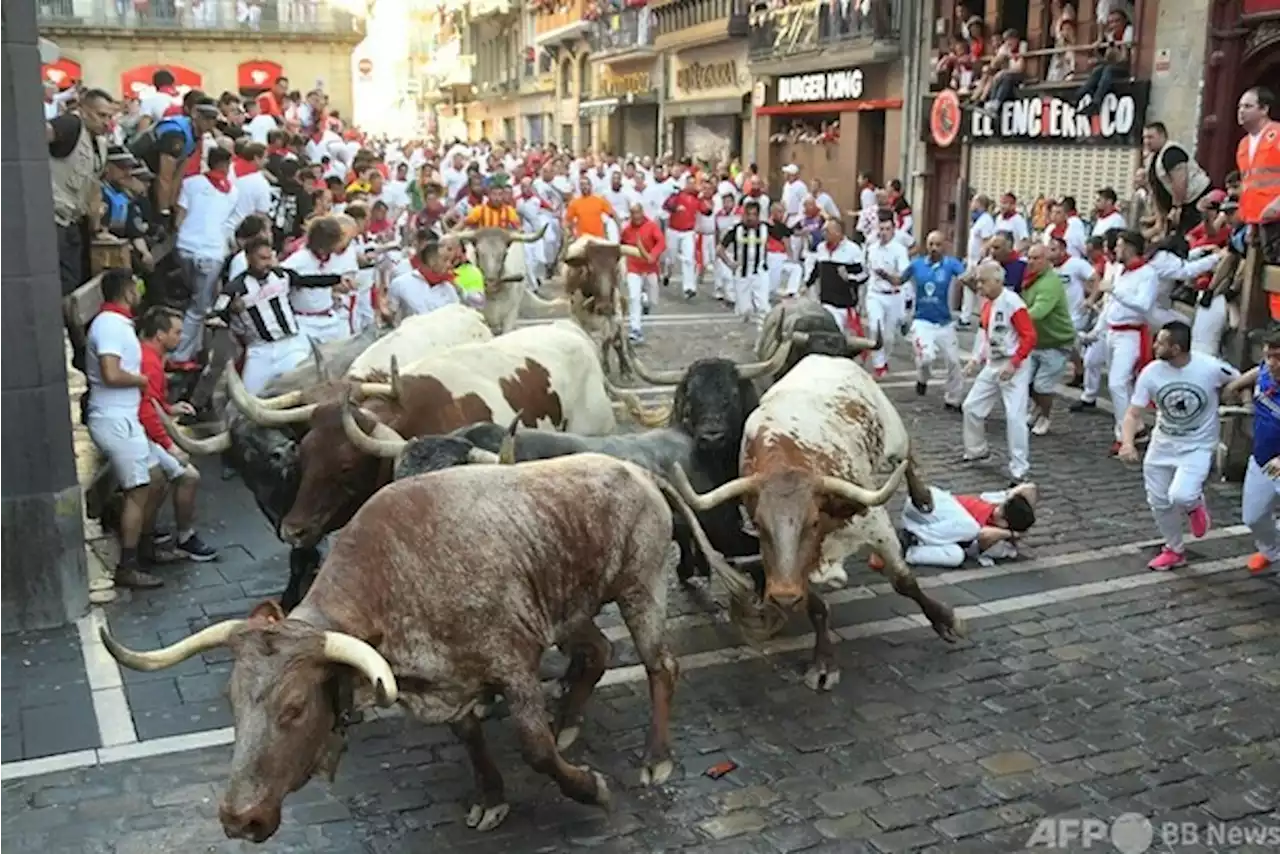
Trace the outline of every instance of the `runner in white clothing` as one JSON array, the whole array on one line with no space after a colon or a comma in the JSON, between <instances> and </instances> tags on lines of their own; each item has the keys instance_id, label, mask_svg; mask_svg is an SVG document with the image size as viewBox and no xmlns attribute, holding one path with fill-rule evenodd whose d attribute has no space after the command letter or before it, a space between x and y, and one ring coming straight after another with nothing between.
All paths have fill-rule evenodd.
<instances>
[{"instance_id":1,"label":"runner in white clothing","mask_svg":"<svg viewBox=\"0 0 1280 854\"><path fill-rule=\"evenodd\" d=\"M1135 443L1146 407L1153 402L1157 409L1156 425L1143 462L1144 481L1148 502L1165 545L1148 566L1151 570L1169 570L1186 564L1181 519L1186 514L1193 537L1204 537L1212 523L1202 492L1219 440L1219 407L1222 388L1240 377L1237 369L1215 358L1191 350L1191 326L1178 320L1162 327L1154 344L1156 359L1140 373L1125 416L1119 458L1127 462L1139 461Z\"/></svg>"},{"instance_id":2,"label":"runner in white clothing","mask_svg":"<svg viewBox=\"0 0 1280 854\"><path fill-rule=\"evenodd\" d=\"M873 352L871 359L875 377L880 378L888 374L888 356L892 351L905 315L905 300L902 291L902 278L911 263L906 248L895 239L896 227L892 212L883 212L879 221L876 238L866 247L866 267L870 274L866 303L867 329L869 337L876 337L878 331L882 338L883 348Z\"/></svg>"}]
</instances>

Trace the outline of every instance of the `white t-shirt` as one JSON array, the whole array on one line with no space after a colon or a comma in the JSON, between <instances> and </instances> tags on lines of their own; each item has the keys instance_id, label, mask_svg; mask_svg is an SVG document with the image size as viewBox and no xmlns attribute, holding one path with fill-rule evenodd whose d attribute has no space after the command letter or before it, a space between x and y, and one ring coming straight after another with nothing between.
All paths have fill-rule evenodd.
<instances>
[{"instance_id":1,"label":"white t-shirt","mask_svg":"<svg viewBox=\"0 0 1280 854\"><path fill-rule=\"evenodd\" d=\"M994 228L996 232L1003 232L1009 235L1015 245L1029 237L1030 231L1025 217L1020 213L1015 213L1007 217L1002 214L994 219Z\"/></svg>"},{"instance_id":2,"label":"white t-shirt","mask_svg":"<svg viewBox=\"0 0 1280 854\"><path fill-rule=\"evenodd\" d=\"M101 356L118 356L122 370L135 374L141 373L142 353L133 320L118 313L105 311L98 314L90 324L87 335L86 354L86 377L90 388L88 414L115 417L138 416L142 391L136 387L108 387L103 384L100 363Z\"/></svg>"},{"instance_id":3,"label":"white t-shirt","mask_svg":"<svg viewBox=\"0 0 1280 854\"><path fill-rule=\"evenodd\" d=\"M179 250L198 257L223 259L228 253L229 241L239 220L236 214L239 202L238 188L233 184L228 192L224 193L215 188L205 175L186 177L181 187L177 203L186 213L179 228L175 246Z\"/></svg>"},{"instance_id":4,"label":"white t-shirt","mask_svg":"<svg viewBox=\"0 0 1280 854\"><path fill-rule=\"evenodd\" d=\"M158 123L164 117L164 113L172 106L181 104L181 98L161 92L154 89L151 93L140 99L139 106L140 113L151 117L154 123Z\"/></svg>"},{"instance_id":5,"label":"white t-shirt","mask_svg":"<svg viewBox=\"0 0 1280 854\"><path fill-rule=\"evenodd\" d=\"M226 280L229 282L248 270L248 266L247 257L245 251L241 250L231 258L227 269Z\"/></svg>"},{"instance_id":6,"label":"white t-shirt","mask_svg":"<svg viewBox=\"0 0 1280 854\"><path fill-rule=\"evenodd\" d=\"M1147 365L1138 376L1130 402L1130 406L1142 408L1154 402L1157 409L1157 421L1147 453L1147 461L1155 463L1171 460L1186 453L1215 450L1219 439L1219 408L1221 388L1239 376L1239 372L1229 364L1207 354L1192 352L1186 366L1178 368L1163 360L1157 360Z\"/></svg>"},{"instance_id":7,"label":"white t-shirt","mask_svg":"<svg viewBox=\"0 0 1280 854\"><path fill-rule=\"evenodd\" d=\"M274 130L278 129L279 125L274 117L267 113L260 113L247 123L244 127L246 132L254 142L266 145L269 133Z\"/></svg>"},{"instance_id":8,"label":"white t-shirt","mask_svg":"<svg viewBox=\"0 0 1280 854\"><path fill-rule=\"evenodd\" d=\"M1091 232L1091 236L1104 236L1110 231L1116 229L1125 229L1127 225L1123 214L1116 210L1105 216L1100 217L1095 221Z\"/></svg>"},{"instance_id":9,"label":"white t-shirt","mask_svg":"<svg viewBox=\"0 0 1280 854\"><path fill-rule=\"evenodd\" d=\"M429 285L415 270L407 274L395 277L388 287L388 294L397 305L402 317L418 314L425 314L447 305L460 303L456 289L449 284Z\"/></svg>"},{"instance_id":10,"label":"white t-shirt","mask_svg":"<svg viewBox=\"0 0 1280 854\"><path fill-rule=\"evenodd\" d=\"M1081 258L1073 257L1068 257L1064 263L1056 268L1064 282L1067 298L1073 319L1078 321L1083 318L1083 302L1086 296L1085 291L1086 284L1094 274L1093 266Z\"/></svg>"},{"instance_id":11,"label":"white t-shirt","mask_svg":"<svg viewBox=\"0 0 1280 854\"><path fill-rule=\"evenodd\" d=\"M974 222L970 230L967 259L971 264L975 265L981 261L983 246L995 233L995 221L989 212L983 211Z\"/></svg>"},{"instance_id":12,"label":"white t-shirt","mask_svg":"<svg viewBox=\"0 0 1280 854\"><path fill-rule=\"evenodd\" d=\"M237 219L242 220L250 214L270 214L273 207L272 186L261 169L234 179L233 183L237 198L235 211Z\"/></svg>"},{"instance_id":13,"label":"white t-shirt","mask_svg":"<svg viewBox=\"0 0 1280 854\"><path fill-rule=\"evenodd\" d=\"M878 276L874 271L881 269L898 276L902 276L911 262L906 248L895 239L884 245L877 239L869 243L866 248L866 267L870 275L870 292L891 292L898 287Z\"/></svg>"}]
</instances>

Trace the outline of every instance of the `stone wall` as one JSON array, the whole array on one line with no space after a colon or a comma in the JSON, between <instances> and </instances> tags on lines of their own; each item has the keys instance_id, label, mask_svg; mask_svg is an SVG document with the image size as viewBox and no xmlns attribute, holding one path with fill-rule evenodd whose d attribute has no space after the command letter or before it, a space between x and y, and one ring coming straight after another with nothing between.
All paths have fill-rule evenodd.
<instances>
[{"instance_id":1,"label":"stone wall","mask_svg":"<svg viewBox=\"0 0 1280 854\"><path fill-rule=\"evenodd\" d=\"M1178 141L1194 152L1201 111L1207 28L1208 3L1165 2L1160 4L1158 10L1158 24L1155 35L1156 67L1152 71L1151 101L1147 114L1148 121L1162 121L1168 128L1171 139ZM1160 69L1160 62L1166 49L1168 53L1167 69Z\"/></svg>"}]
</instances>

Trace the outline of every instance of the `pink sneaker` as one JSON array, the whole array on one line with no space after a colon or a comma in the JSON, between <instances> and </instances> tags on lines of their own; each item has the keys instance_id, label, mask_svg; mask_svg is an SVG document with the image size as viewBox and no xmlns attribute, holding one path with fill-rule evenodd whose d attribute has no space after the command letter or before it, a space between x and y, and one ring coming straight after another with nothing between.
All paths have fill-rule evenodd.
<instances>
[{"instance_id":1,"label":"pink sneaker","mask_svg":"<svg viewBox=\"0 0 1280 854\"><path fill-rule=\"evenodd\" d=\"M1186 560L1184 554L1176 552L1166 547L1165 546L1157 556L1148 563L1148 569L1155 571L1166 571L1186 565Z\"/></svg>"},{"instance_id":2,"label":"pink sneaker","mask_svg":"<svg viewBox=\"0 0 1280 854\"><path fill-rule=\"evenodd\" d=\"M1189 511L1188 516L1191 533L1197 538L1203 538L1210 528L1211 524L1211 518L1206 506L1203 501Z\"/></svg>"}]
</instances>

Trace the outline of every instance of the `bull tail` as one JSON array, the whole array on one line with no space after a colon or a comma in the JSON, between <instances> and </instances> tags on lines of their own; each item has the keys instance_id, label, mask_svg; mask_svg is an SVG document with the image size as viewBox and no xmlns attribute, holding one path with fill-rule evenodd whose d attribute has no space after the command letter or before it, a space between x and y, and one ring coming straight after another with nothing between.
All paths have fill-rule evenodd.
<instances>
[{"instance_id":1,"label":"bull tail","mask_svg":"<svg viewBox=\"0 0 1280 854\"><path fill-rule=\"evenodd\" d=\"M678 489L663 477L654 476L654 480L674 510L682 515L689 526L694 539L711 569L725 586L736 606L733 610L737 615L743 615L746 619L738 621L739 627L749 637L764 639L775 636L783 627L788 619L787 614L777 607L762 602L756 593L754 581L749 577L732 566L710 542L696 514L684 499Z\"/></svg>"}]
</instances>

